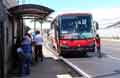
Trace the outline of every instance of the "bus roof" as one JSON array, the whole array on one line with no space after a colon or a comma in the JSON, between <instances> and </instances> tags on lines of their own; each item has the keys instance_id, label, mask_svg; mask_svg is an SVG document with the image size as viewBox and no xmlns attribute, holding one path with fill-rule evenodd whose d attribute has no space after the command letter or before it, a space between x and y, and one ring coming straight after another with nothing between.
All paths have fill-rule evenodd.
<instances>
[{"instance_id":1,"label":"bus roof","mask_svg":"<svg viewBox=\"0 0 120 78\"><path fill-rule=\"evenodd\" d=\"M90 13L65 13L57 15L60 16L65 16L76 15L76 16L79 15L84 15L82 16L87 15L93 15Z\"/></svg>"},{"instance_id":2,"label":"bus roof","mask_svg":"<svg viewBox=\"0 0 120 78\"><path fill-rule=\"evenodd\" d=\"M77 15L75 16L79 15L83 15L84 16L89 15L93 15L91 13L83 12L64 12L66 13L61 13L56 15L53 19L52 21L53 21L57 18L62 16L66 16L75 15L73 16Z\"/></svg>"}]
</instances>

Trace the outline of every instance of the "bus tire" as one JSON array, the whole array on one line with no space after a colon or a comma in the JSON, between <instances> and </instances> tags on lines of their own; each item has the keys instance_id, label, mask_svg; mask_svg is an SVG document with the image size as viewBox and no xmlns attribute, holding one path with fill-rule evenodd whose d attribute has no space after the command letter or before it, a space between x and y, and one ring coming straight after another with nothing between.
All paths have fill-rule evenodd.
<instances>
[{"instance_id":1,"label":"bus tire","mask_svg":"<svg viewBox=\"0 0 120 78\"><path fill-rule=\"evenodd\" d=\"M62 51L60 54L60 56L64 56L65 55Z\"/></svg>"},{"instance_id":2,"label":"bus tire","mask_svg":"<svg viewBox=\"0 0 120 78\"><path fill-rule=\"evenodd\" d=\"M84 56L87 56L87 52L85 51L81 53L83 57Z\"/></svg>"},{"instance_id":3,"label":"bus tire","mask_svg":"<svg viewBox=\"0 0 120 78\"><path fill-rule=\"evenodd\" d=\"M60 56L64 56L63 57L67 55L65 51L61 51L60 54Z\"/></svg>"}]
</instances>

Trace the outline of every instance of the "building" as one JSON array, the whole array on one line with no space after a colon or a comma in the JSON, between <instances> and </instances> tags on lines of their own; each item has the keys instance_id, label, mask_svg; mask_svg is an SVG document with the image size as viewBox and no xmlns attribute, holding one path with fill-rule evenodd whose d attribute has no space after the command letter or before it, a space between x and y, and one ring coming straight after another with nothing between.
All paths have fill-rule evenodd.
<instances>
[{"instance_id":1,"label":"building","mask_svg":"<svg viewBox=\"0 0 120 78\"><path fill-rule=\"evenodd\" d=\"M0 0L0 78L5 78L5 77L7 73L10 68L11 64L11 54L12 48L11 48L13 44L12 41L13 43L12 34L13 32L12 29L13 31L12 27L12 23L9 12L8 13L8 9L12 7L17 5L17 4L16 0Z\"/></svg>"}]
</instances>

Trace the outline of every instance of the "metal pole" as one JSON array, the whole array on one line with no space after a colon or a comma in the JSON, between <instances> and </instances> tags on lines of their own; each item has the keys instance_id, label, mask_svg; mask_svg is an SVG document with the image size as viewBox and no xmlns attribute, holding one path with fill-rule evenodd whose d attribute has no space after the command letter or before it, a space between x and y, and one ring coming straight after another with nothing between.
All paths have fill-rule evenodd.
<instances>
[{"instance_id":1,"label":"metal pole","mask_svg":"<svg viewBox=\"0 0 120 78\"><path fill-rule=\"evenodd\" d=\"M40 25L41 23L41 34L43 34L42 29L42 19Z\"/></svg>"},{"instance_id":2,"label":"metal pole","mask_svg":"<svg viewBox=\"0 0 120 78\"><path fill-rule=\"evenodd\" d=\"M34 31L36 31L36 22L34 18Z\"/></svg>"}]
</instances>

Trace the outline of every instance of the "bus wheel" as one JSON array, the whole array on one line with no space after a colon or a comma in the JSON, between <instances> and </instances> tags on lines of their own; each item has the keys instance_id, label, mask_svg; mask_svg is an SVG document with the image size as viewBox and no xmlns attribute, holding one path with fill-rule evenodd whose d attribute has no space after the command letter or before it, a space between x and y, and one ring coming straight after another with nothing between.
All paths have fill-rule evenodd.
<instances>
[{"instance_id":1,"label":"bus wheel","mask_svg":"<svg viewBox=\"0 0 120 78\"><path fill-rule=\"evenodd\" d=\"M63 53L60 49L57 49L57 51L60 57L61 55L62 57Z\"/></svg>"},{"instance_id":2,"label":"bus wheel","mask_svg":"<svg viewBox=\"0 0 120 78\"><path fill-rule=\"evenodd\" d=\"M60 56L66 57L65 56L67 55L66 52L62 51L60 52Z\"/></svg>"},{"instance_id":3,"label":"bus wheel","mask_svg":"<svg viewBox=\"0 0 120 78\"><path fill-rule=\"evenodd\" d=\"M60 56L64 56L65 54L66 53L62 52L61 51Z\"/></svg>"},{"instance_id":4,"label":"bus wheel","mask_svg":"<svg viewBox=\"0 0 120 78\"><path fill-rule=\"evenodd\" d=\"M87 56L87 52L86 51L82 51L84 52L81 52L82 57L83 56Z\"/></svg>"}]
</instances>

